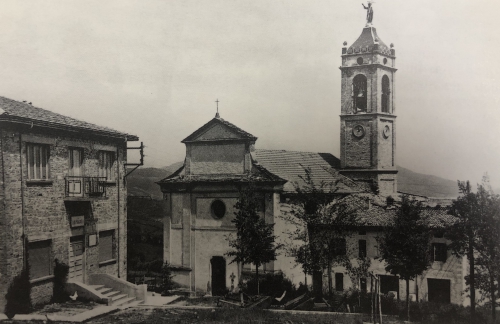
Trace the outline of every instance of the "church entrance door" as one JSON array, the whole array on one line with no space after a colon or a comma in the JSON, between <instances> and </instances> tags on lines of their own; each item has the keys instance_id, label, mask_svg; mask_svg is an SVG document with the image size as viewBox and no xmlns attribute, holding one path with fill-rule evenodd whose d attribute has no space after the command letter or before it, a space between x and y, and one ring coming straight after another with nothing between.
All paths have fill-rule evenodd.
<instances>
[{"instance_id":1,"label":"church entrance door","mask_svg":"<svg viewBox=\"0 0 500 324\"><path fill-rule=\"evenodd\" d=\"M222 296L220 295L225 295L226 291L226 262L224 258L220 256L214 256L211 260L211 275L212 291L212 295L216 296L217 295Z\"/></svg>"}]
</instances>

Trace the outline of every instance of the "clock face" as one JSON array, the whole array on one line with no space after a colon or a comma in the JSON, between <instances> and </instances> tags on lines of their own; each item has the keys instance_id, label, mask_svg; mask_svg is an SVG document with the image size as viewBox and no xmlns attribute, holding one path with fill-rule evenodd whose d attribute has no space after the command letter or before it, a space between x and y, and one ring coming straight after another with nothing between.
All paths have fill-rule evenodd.
<instances>
[{"instance_id":1,"label":"clock face","mask_svg":"<svg viewBox=\"0 0 500 324\"><path fill-rule=\"evenodd\" d=\"M365 130L363 126L361 125L355 125L353 128L352 132L354 136L358 138L362 138L365 134Z\"/></svg>"},{"instance_id":2,"label":"clock face","mask_svg":"<svg viewBox=\"0 0 500 324\"><path fill-rule=\"evenodd\" d=\"M389 126L387 124L383 129L382 133L384 138L388 138L390 135L391 134L391 130Z\"/></svg>"}]
</instances>

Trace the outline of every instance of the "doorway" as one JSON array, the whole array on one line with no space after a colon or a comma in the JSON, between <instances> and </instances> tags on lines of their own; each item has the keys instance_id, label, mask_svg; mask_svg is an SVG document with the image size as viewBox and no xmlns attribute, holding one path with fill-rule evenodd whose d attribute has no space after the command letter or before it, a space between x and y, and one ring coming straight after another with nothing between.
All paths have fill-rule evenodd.
<instances>
[{"instance_id":1,"label":"doorway","mask_svg":"<svg viewBox=\"0 0 500 324\"><path fill-rule=\"evenodd\" d=\"M435 279L427 278L428 290L428 301L435 303L451 303L451 281L443 279Z\"/></svg>"},{"instance_id":2,"label":"doorway","mask_svg":"<svg viewBox=\"0 0 500 324\"><path fill-rule=\"evenodd\" d=\"M217 296L221 296L226 294L226 262L224 258L220 256L215 256L210 260L211 264L211 275L212 291L212 295Z\"/></svg>"},{"instance_id":3,"label":"doorway","mask_svg":"<svg viewBox=\"0 0 500 324\"><path fill-rule=\"evenodd\" d=\"M84 236L82 235L80 236L75 236L70 238L69 261L69 269L68 278L79 282L83 282L83 276L84 272L83 270L84 240Z\"/></svg>"}]
</instances>

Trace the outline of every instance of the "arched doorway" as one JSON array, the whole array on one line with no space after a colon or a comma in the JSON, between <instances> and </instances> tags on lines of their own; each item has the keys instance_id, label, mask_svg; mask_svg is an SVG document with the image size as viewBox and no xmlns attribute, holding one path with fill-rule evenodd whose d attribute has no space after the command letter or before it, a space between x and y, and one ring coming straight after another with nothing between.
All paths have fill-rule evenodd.
<instances>
[{"instance_id":1,"label":"arched doorway","mask_svg":"<svg viewBox=\"0 0 500 324\"><path fill-rule=\"evenodd\" d=\"M217 295L225 295L226 291L226 263L225 259L221 256L215 256L210 259L211 265L211 277L212 291L212 295L216 296Z\"/></svg>"}]
</instances>

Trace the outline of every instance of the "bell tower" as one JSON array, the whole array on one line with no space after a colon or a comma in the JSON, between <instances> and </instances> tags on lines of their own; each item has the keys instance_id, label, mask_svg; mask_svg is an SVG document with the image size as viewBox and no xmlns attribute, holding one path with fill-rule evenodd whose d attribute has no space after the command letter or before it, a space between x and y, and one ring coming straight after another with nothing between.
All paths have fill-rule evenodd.
<instances>
[{"instance_id":1,"label":"bell tower","mask_svg":"<svg viewBox=\"0 0 500 324\"><path fill-rule=\"evenodd\" d=\"M372 26L373 9L364 7L371 10L371 17L367 16L367 24L358 39L348 48L346 41L342 49L341 84L341 173L356 181L368 182L380 195L387 196L397 194L397 171L395 161L396 137L396 120L394 100L395 94L395 51L391 43L390 49L378 36L376 28Z\"/></svg>"}]
</instances>

